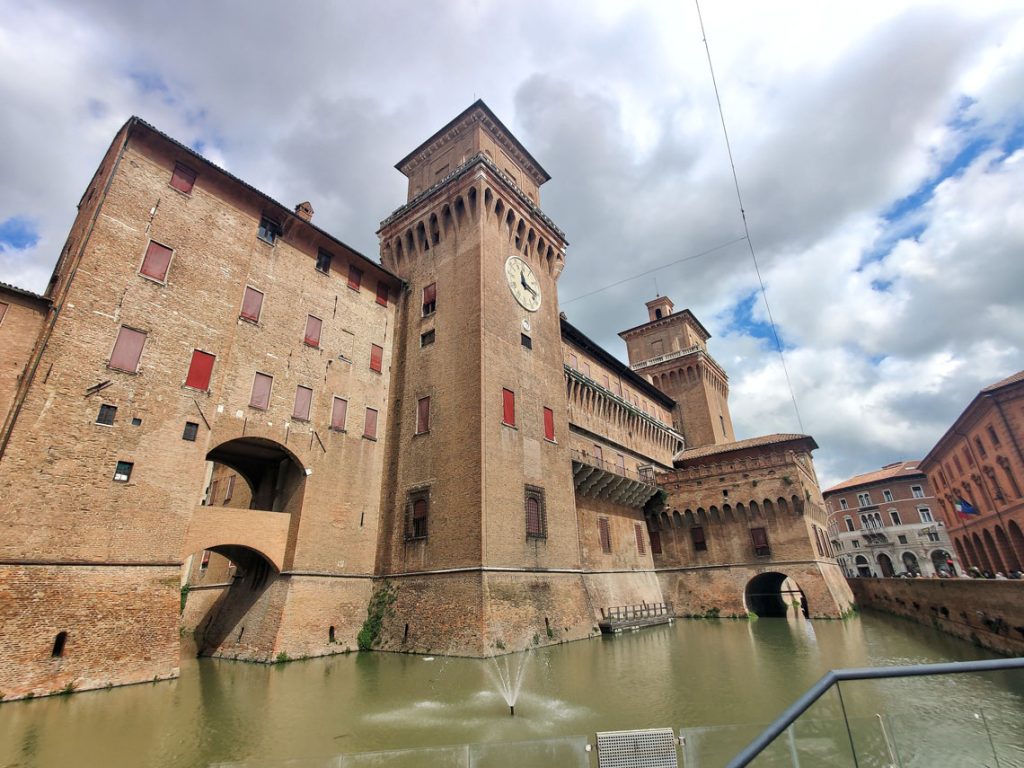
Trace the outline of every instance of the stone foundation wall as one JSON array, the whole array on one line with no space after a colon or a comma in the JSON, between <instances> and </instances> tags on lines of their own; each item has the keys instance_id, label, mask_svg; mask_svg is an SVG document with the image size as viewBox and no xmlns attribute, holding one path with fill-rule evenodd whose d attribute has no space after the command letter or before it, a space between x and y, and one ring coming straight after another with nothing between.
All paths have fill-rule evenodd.
<instances>
[{"instance_id":1,"label":"stone foundation wall","mask_svg":"<svg viewBox=\"0 0 1024 768\"><path fill-rule=\"evenodd\" d=\"M336 577L292 575L277 641L277 652L283 652L293 659L328 655L358 649L356 638L367 616L367 607L372 594L373 582L369 577ZM331 640L331 627L335 632Z\"/></svg>"},{"instance_id":2,"label":"stone foundation wall","mask_svg":"<svg viewBox=\"0 0 1024 768\"><path fill-rule=\"evenodd\" d=\"M176 677L179 672L179 633L180 569L176 566L104 566L0 565L0 623L5 650L0 659L0 693L5 700L9 699L107 687ZM68 633L61 657L53 656L55 639L60 632Z\"/></svg>"},{"instance_id":3,"label":"stone foundation wall","mask_svg":"<svg viewBox=\"0 0 1024 768\"><path fill-rule=\"evenodd\" d=\"M1024 581L1003 580L855 578L848 581L859 607L887 612L937 629L1006 655L1024 655Z\"/></svg>"}]
</instances>

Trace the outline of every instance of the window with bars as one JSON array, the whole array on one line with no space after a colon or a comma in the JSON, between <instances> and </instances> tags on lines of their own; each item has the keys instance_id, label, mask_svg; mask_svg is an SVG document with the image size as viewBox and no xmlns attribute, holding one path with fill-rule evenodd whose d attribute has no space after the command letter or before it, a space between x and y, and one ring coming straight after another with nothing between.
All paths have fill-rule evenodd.
<instances>
[{"instance_id":1,"label":"window with bars","mask_svg":"<svg viewBox=\"0 0 1024 768\"><path fill-rule=\"evenodd\" d=\"M113 425L118 407L107 404L101 404L96 419L95 423L103 425Z\"/></svg>"},{"instance_id":2,"label":"window with bars","mask_svg":"<svg viewBox=\"0 0 1024 768\"><path fill-rule=\"evenodd\" d=\"M431 399L429 396L418 399L417 403L416 424L415 434L424 434L430 432L430 403Z\"/></svg>"},{"instance_id":3,"label":"window with bars","mask_svg":"<svg viewBox=\"0 0 1024 768\"><path fill-rule=\"evenodd\" d=\"M653 555L661 555L663 550L659 531L649 531L648 535L649 535L651 546L651 551Z\"/></svg>"},{"instance_id":4,"label":"window with bars","mask_svg":"<svg viewBox=\"0 0 1024 768\"><path fill-rule=\"evenodd\" d=\"M384 282L380 280L377 284L376 295L376 303L382 306L388 307L389 297L389 286Z\"/></svg>"},{"instance_id":5,"label":"window with bars","mask_svg":"<svg viewBox=\"0 0 1024 768\"><path fill-rule=\"evenodd\" d=\"M348 287L354 290L360 291L363 272L353 265L349 265L348 282Z\"/></svg>"},{"instance_id":6,"label":"window with bars","mask_svg":"<svg viewBox=\"0 0 1024 768\"><path fill-rule=\"evenodd\" d=\"M338 397L333 397L332 409L331 430L345 432L346 425L348 400Z\"/></svg>"},{"instance_id":7,"label":"window with bars","mask_svg":"<svg viewBox=\"0 0 1024 768\"><path fill-rule=\"evenodd\" d=\"M533 486L525 486L524 505L527 538L546 538L547 534L546 519L546 512L543 489Z\"/></svg>"},{"instance_id":8,"label":"window with bars","mask_svg":"<svg viewBox=\"0 0 1024 768\"><path fill-rule=\"evenodd\" d=\"M763 557L764 556L770 556L770 549L768 541L767 532L764 527L756 527L750 529L753 548L755 556Z\"/></svg>"},{"instance_id":9,"label":"window with bars","mask_svg":"<svg viewBox=\"0 0 1024 768\"><path fill-rule=\"evenodd\" d=\"M377 423L378 413L377 409L367 407L366 409L364 421L364 431L363 436L375 440L377 437Z\"/></svg>"},{"instance_id":10,"label":"window with bars","mask_svg":"<svg viewBox=\"0 0 1024 768\"><path fill-rule=\"evenodd\" d=\"M322 320L312 315L308 315L304 333L304 343L309 346L316 348L320 346L321 333L322 329Z\"/></svg>"},{"instance_id":11,"label":"window with bars","mask_svg":"<svg viewBox=\"0 0 1024 768\"><path fill-rule=\"evenodd\" d=\"M603 553L611 553L612 549L609 519L606 517L598 517L598 529L601 548Z\"/></svg>"},{"instance_id":12,"label":"window with bars","mask_svg":"<svg viewBox=\"0 0 1024 768\"><path fill-rule=\"evenodd\" d=\"M407 515L406 538L411 539L423 539L427 537L428 533L429 495L425 490L410 496L407 508Z\"/></svg>"},{"instance_id":13,"label":"window with bars","mask_svg":"<svg viewBox=\"0 0 1024 768\"><path fill-rule=\"evenodd\" d=\"M371 345L370 366L370 370L378 373L382 372L382 367L383 349L380 345Z\"/></svg>"},{"instance_id":14,"label":"window with bars","mask_svg":"<svg viewBox=\"0 0 1024 768\"><path fill-rule=\"evenodd\" d=\"M254 376L249 405L260 410L266 410L269 406L273 380L273 376L257 372Z\"/></svg>"},{"instance_id":15,"label":"window with bars","mask_svg":"<svg viewBox=\"0 0 1024 768\"><path fill-rule=\"evenodd\" d=\"M165 283L173 252L171 248L151 240L147 248L139 273L144 276L161 283Z\"/></svg>"},{"instance_id":16,"label":"window with bars","mask_svg":"<svg viewBox=\"0 0 1024 768\"><path fill-rule=\"evenodd\" d=\"M554 417L552 408L544 407L543 409L544 427L545 439L554 443L555 439Z\"/></svg>"},{"instance_id":17,"label":"window with bars","mask_svg":"<svg viewBox=\"0 0 1024 768\"><path fill-rule=\"evenodd\" d=\"M318 251L315 268L319 272L325 274L329 274L331 265L334 256L329 252L323 249L319 249Z\"/></svg>"},{"instance_id":18,"label":"window with bars","mask_svg":"<svg viewBox=\"0 0 1024 768\"><path fill-rule=\"evenodd\" d=\"M309 421L313 389L300 385L296 387L296 392L292 417L297 420Z\"/></svg>"},{"instance_id":19,"label":"window with bars","mask_svg":"<svg viewBox=\"0 0 1024 768\"><path fill-rule=\"evenodd\" d=\"M131 373L137 373L141 356L147 337L147 333L121 325L107 367Z\"/></svg>"},{"instance_id":20,"label":"window with bars","mask_svg":"<svg viewBox=\"0 0 1024 768\"><path fill-rule=\"evenodd\" d=\"M502 389L502 404L503 402L502 420L503 424L510 426L515 426L515 395L513 391L506 389Z\"/></svg>"},{"instance_id":21,"label":"window with bars","mask_svg":"<svg viewBox=\"0 0 1024 768\"><path fill-rule=\"evenodd\" d=\"M170 182L170 186L183 193L190 194L193 188L197 175L195 171L188 167L179 163L176 163Z\"/></svg>"},{"instance_id":22,"label":"window with bars","mask_svg":"<svg viewBox=\"0 0 1024 768\"><path fill-rule=\"evenodd\" d=\"M257 290L247 285L243 296L243 300L240 312L240 318L254 323L258 323L260 318L264 296L263 292Z\"/></svg>"},{"instance_id":23,"label":"window with bars","mask_svg":"<svg viewBox=\"0 0 1024 768\"><path fill-rule=\"evenodd\" d=\"M646 549L643 526L641 523L634 523L634 531L638 554L642 555L646 555Z\"/></svg>"},{"instance_id":24,"label":"window with bars","mask_svg":"<svg viewBox=\"0 0 1024 768\"><path fill-rule=\"evenodd\" d=\"M422 305L422 315L427 316L436 312L436 283L432 283L423 288Z\"/></svg>"},{"instance_id":25,"label":"window with bars","mask_svg":"<svg viewBox=\"0 0 1024 768\"><path fill-rule=\"evenodd\" d=\"M707 542L705 532L703 526L696 526L691 529L691 538L694 546L694 550L698 552L707 550Z\"/></svg>"},{"instance_id":26,"label":"window with bars","mask_svg":"<svg viewBox=\"0 0 1024 768\"><path fill-rule=\"evenodd\" d=\"M209 391L215 359L214 355L195 349L193 352L185 382L185 386L202 391Z\"/></svg>"}]
</instances>

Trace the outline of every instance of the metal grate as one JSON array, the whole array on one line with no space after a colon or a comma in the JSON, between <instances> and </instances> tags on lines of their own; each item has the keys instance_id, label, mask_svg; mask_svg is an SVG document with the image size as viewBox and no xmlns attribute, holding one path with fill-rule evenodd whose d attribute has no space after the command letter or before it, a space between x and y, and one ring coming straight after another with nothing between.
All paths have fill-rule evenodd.
<instances>
[{"instance_id":1,"label":"metal grate","mask_svg":"<svg viewBox=\"0 0 1024 768\"><path fill-rule=\"evenodd\" d=\"M600 768L679 768L675 734L671 728L597 732L598 763Z\"/></svg>"}]
</instances>

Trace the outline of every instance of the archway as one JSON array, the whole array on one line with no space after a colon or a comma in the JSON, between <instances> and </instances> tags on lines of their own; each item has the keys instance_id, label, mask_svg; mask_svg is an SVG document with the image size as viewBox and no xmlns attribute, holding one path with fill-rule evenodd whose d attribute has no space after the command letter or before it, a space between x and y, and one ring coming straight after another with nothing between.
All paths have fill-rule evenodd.
<instances>
[{"instance_id":1,"label":"archway","mask_svg":"<svg viewBox=\"0 0 1024 768\"><path fill-rule=\"evenodd\" d=\"M999 552L995 544L993 537L989 530L985 529L982 533L986 549L990 556L991 564L995 571L1002 572L1006 570Z\"/></svg>"},{"instance_id":2,"label":"archway","mask_svg":"<svg viewBox=\"0 0 1024 768\"><path fill-rule=\"evenodd\" d=\"M998 550L1002 555L1009 573L1021 570L1021 564L1004 530L1000 525L996 525L994 529Z\"/></svg>"},{"instance_id":3,"label":"archway","mask_svg":"<svg viewBox=\"0 0 1024 768\"><path fill-rule=\"evenodd\" d=\"M864 555L858 555L855 559L855 563L859 577L870 577L873 575L867 559Z\"/></svg>"},{"instance_id":4,"label":"archway","mask_svg":"<svg viewBox=\"0 0 1024 768\"><path fill-rule=\"evenodd\" d=\"M905 571L916 576L920 576L921 574L920 568L917 557L913 553L908 551L903 553L902 560Z\"/></svg>"},{"instance_id":5,"label":"archway","mask_svg":"<svg viewBox=\"0 0 1024 768\"><path fill-rule=\"evenodd\" d=\"M755 614L760 618L784 618L794 610L799 611L803 616L807 617L807 604L805 596L795 581L780 572L768 572L757 575L748 582L745 589L745 602L747 610Z\"/></svg>"},{"instance_id":6,"label":"archway","mask_svg":"<svg viewBox=\"0 0 1024 768\"><path fill-rule=\"evenodd\" d=\"M306 473L300 461L281 444L264 438L244 437L225 442L211 450L205 458L215 466L221 465L235 471L244 479L250 490L249 509L282 512L296 512L301 506L305 483Z\"/></svg>"},{"instance_id":7,"label":"archway","mask_svg":"<svg viewBox=\"0 0 1024 768\"><path fill-rule=\"evenodd\" d=\"M881 553L876 557L883 577L890 578L896 574L890 557L886 553Z\"/></svg>"},{"instance_id":8,"label":"archway","mask_svg":"<svg viewBox=\"0 0 1024 768\"><path fill-rule=\"evenodd\" d=\"M945 550L941 549L937 549L931 553L931 559L934 567L937 574L941 575L954 576L958 575L951 554Z\"/></svg>"},{"instance_id":9,"label":"archway","mask_svg":"<svg viewBox=\"0 0 1024 768\"><path fill-rule=\"evenodd\" d=\"M1010 542L1019 560L1024 561L1024 535L1016 521L1010 520L1007 525Z\"/></svg>"},{"instance_id":10,"label":"archway","mask_svg":"<svg viewBox=\"0 0 1024 768\"><path fill-rule=\"evenodd\" d=\"M985 550L980 538L976 532L971 535L973 547L977 556L977 561L973 564L980 567L985 571L992 572L992 565Z\"/></svg>"}]
</instances>

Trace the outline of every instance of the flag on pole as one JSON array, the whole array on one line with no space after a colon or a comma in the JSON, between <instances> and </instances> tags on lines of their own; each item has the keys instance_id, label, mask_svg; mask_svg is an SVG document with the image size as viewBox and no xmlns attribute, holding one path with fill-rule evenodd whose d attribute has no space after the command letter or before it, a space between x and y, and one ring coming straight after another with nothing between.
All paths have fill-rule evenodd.
<instances>
[{"instance_id":1,"label":"flag on pole","mask_svg":"<svg viewBox=\"0 0 1024 768\"><path fill-rule=\"evenodd\" d=\"M972 516L980 514L976 508L974 507L967 501L961 497L957 497L957 500L954 505L957 512L960 517L966 519Z\"/></svg>"}]
</instances>

